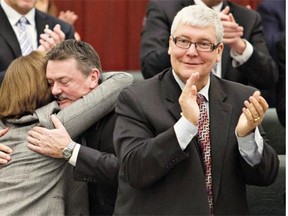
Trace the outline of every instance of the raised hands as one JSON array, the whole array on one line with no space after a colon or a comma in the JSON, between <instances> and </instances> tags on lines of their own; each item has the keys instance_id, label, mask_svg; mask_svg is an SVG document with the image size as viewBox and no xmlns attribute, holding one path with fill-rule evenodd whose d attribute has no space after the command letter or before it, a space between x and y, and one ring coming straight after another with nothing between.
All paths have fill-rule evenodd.
<instances>
[{"instance_id":1,"label":"raised hands","mask_svg":"<svg viewBox=\"0 0 288 216\"><path fill-rule=\"evenodd\" d=\"M197 124L199 117L199 107L196 101L197 95L197 88L195 84L198 81L199 77L199 73L197 72L193 73L192 73L190 77L186 82L186 84L179 98L179 103L181 107L182 113L183 116L189 121L195 125L197 125Z\"/></svg>"},{"instance_id":2,"label":"raised hands","mask_svg":"<svg viewBox=\"0 0 288 216\"><path fill-rule=\"evenodd\" d=\"M249 99L244 102L244 106L243 111L239 119L236 129L236 131L239 137L242 137L247 135L251 133L256 127L256 126L260 125L264 117L265 112L266 112L269 107L268 104L265 99L261 96L259 91L255 91L253 95L249 97Z\"/></svg>"},{"instance_id":3,"label":"raised hands","mask_svg":"<svg viewBox=\"0 0 288 216\"><path fill-rule=\"evenodd\" d=\"M246 45L244 41L241 37L243 36L244 29L243 27L238 25L235 20L233 16L230 12L230 10L229 6L227 6L221 11L220 16L224 30L223 41L224 44L229 46L231 49L241 55L246 47Z\"/></svg>"},{"instance_id":4,"label":"raised hands","mask_svg":"<svg viewBox=\"0 0 288 216\"><path fill-rule=\"evenodd\" d=\"M40 39L39 41L41 45L36 49L39 51L48 52L55 46L59 43L65 40L65 35L63 31L62 32L61 27L58 23L52 30L48 28L46 28L44 29L44 33L40 35Z\"/></svg>"}]
</instances>

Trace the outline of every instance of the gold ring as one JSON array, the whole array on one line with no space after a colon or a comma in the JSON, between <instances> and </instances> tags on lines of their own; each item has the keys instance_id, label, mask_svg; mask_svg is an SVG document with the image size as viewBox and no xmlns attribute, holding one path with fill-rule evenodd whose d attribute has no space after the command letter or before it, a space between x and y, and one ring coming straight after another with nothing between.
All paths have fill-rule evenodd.
<instances>
[{"instance_id":1,"label":"gold ring","mask_svg":"<svg viewBox=\"0 0 288 216\"><path fill-rule=\"evenodd\" d=\"M261 119L260 118L258 115L258 117L253 119L254 122L256 122Z\"/></svg>"}]
</instances>

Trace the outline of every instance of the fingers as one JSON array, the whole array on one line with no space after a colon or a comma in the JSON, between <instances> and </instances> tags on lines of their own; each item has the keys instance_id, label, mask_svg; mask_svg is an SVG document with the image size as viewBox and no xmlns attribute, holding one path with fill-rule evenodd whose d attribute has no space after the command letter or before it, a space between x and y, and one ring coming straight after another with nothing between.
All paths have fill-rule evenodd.
<instances>
[{"instance_id":1,"label":"fingers","mask_svg":"<svg viewBox=\"0 0 288 216\"><path fill-rule=\"evenodd\" d=\"M4 135L8 132L9 128L10 127L0 130L0 137Z\"/></svg>"},{"instance_id":2,"label":"fingers","mask_svg":"<svg viewBox=\"0 0 288 216\"><path fill-rule=\"evenodd\" d=\"M11 159L11 158L10 154L12 153L12 149L7 146L6 146L2 144L0 144L0 164L7 164Z\"/></svg>"},{"instance_id":3,"label":"fingers","mask_svg":"<svg viewBox=\"0 0 288 216\"><path fill-rule=\"evenodd\" d=\"M75 12L68 10L66 11L61 11L59 14L58 18L72 25L73 25L78 18L78 16Z\"/></svg>"},{"instance_id":4,"label":"fingers","mask_svg":"<svg viewBox=\"0 0 288 216\"><path fill-rule=\"evenodd\" d=\"M65 35L63 31L62 32L61 27L58 23L53 29L53 32L52 30L47 28L45 29L43 34L40 34L40 38L39 43L40 41L40 47L39 45L38 50L48 52L55 46L59 43L65 40Z\"/></svg>"},{"instance_id":5,"label":"fingers","mask_svg":"<svg viewBox=\"0 0 288 216\"><path fill-rule=\"evenodd\" d=\"M182 93L179 98L179 103L181 107L182 112L182 116L183 116L189 121L196 125L199 117L199 108L196 101L197 95L197 88L195 84L199 78L199 74L197 71L196 73L192 73L188 80L187 80L182 92Z\"/></svg>"},{"instance_id":6,"label":"fingers","mask_svg":"<svg viewBox=\"0 0 288 216\"><path fill-rule=\"evenodd\" d=\"M221 14L226 15L228 15L230 11L230 7L228 6L226 6L221 12Z\"/></svg>"},{"instance_id":7,"label":"fingers","mask_svg":"<svg viewBox=\"0 0 288 216\"><path fill-rule=\"evenodd\" d=\"M249 99L244 102L245 107L243 111L245 115L248 120L256 125L258 125L262 122L265 113L269 107L269 106L265 99L261 96L259 91L255 91L253 95L249 97Z\"/></svg>"},{"instance_id":8,"label":"fingers","mask_svg":"<svg viewBox=\"0 0 288 216\"><path fill-rule=\"evenodd\" d=\"M63 125L60 121L55 115L51 115L51 119L53 124L54 124L55 128L58 129L64 128L66 130Z\"/></svg>"}]
</instances>

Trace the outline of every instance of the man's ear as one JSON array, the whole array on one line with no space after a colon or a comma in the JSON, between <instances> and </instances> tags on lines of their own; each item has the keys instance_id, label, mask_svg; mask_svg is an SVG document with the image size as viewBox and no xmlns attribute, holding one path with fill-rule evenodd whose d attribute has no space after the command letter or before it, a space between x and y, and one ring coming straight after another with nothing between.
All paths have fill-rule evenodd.
<instances>
[{"instance_id":1,"label":"man's ear","mask_svg":"<svg viewBox=\"0 0 288 216\"><path fill-rule=\"evenodd\" d=\"M220 62L221 60L222 55L224 48L224 44L222 43L220 43L219 46L218 45L216 52L217 50L217 55L216 62Z\"/></svg>"},{"instance_id":2,"label":"man's ear","mask_svg":"<svg viewBox=\"0 0 288 216\"><path fill-rule=\"evenodd\" d=\"M90 86L91 89L93 89L97 87L99 83L100 79L100 72L97 68L93 68L89 76L90 76L91 81Z\"/></svg>"}]
</instances>

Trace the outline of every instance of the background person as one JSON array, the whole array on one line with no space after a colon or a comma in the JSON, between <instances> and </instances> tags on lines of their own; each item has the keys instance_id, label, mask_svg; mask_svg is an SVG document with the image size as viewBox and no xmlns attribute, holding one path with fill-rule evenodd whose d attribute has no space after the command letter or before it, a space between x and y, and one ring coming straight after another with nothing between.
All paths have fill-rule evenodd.
<instances>
[{"instance_id":1,"label":"background person","mask_svg":"<svg viewBox=\"0 0 288 216\"><path fill-rule=\"evenodd\" d=\"M269 144L261 125L265 113L268 108L268 104L257 89L220 78L210 73L214 64L220 61L224 46L222 42L223 28L220 18L215 11L205 6L193 5L181 9L176 16L172 24L169 40L169 51L172 67L155 76L140 83L127 87L120 93L116 108L118 116L114 132L114 145L120 164L118 193L115 208L114 215L249 215L246 197L246 184L264 186L272 184L276 179L279 167L279 162L277 154ZM198 97L202 99L198 106Z\"/></svg>"},{"instance_id":2,"label":"background person","mask_svg":"<svg viewBox=\"0 0 288 216\"><path fill-rule=\"evenodd\" d=\"M74 24L78 18L78 15L73 11L68 10L66 11L60 11L58 16L58 11L54 1L48 0L38 0L36 3L35 7L39 10L45 13L47 13L53 16L55 16L64 21L70 24L75 28ZM75 31L74 36L76 40L80 40L81 38L78 32L76 32Z\"/></svg>"},{"instance_id":3,"label":"background person","mask_svg":"<svg viewBox=\"0 0 288 216\"><path fill-rule=\"evenodd\" d=\"M16 58L22 55L21 44L22 39L20 38L19 21L21 17L25 17L27 21L26 22L26 35L28 47L26 52L31 52L32 50L36 50L38 46L40 46L41 42L47 44L51 43L50 46L55 46L55 42L58 43L64 39L69 39L74 38L74 28L69 24L57 18L47 14L35 9L35 4L37 0L0 0L0 18L1 22L0 29L0 42L1 46L0 59L0 85L2 81L6 70L10 63ZM47 25L48 29L44 30ZM63 32L63 38L61 37Z\"/></svg>"}]
</instances>

